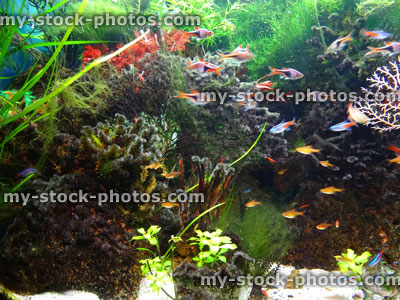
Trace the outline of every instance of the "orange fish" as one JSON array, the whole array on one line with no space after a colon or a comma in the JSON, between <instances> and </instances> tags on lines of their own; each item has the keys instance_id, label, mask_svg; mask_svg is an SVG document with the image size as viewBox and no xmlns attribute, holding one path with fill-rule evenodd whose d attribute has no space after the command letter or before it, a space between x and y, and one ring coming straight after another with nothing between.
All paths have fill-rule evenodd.
<instances>
[{"instance_id":1,"label":"orange fish","mask_svg":"<svg viewBox=\"0 0 400 300\"><path fill-rule=\"evenodd\" d=\"M372 51L370 51L364 55L369 55L377 53L381 53L384 55L393 55L400 52L400 42L385 42L385 46L377 48L375 47L367 47Z\"/></svg>"},{"instance_id":2,"label":"orange fish","mask_svg":"<svg viewBox=\"0 0 400 300\"><path fill-rule=\"evenodd\" d=\"M192 90L191 93L184 93L180 91L176 91L178 92L178 95L174 97L179 98L183 98L189 100L189 104L190 103L194 105L204 105L210 102L211 101L210 99L206 99L205 95L202 94L195 90Z\"/></svg>"},{"instance_id":3,"label":"orange fish","mask_svg":"<svg viewBox=\"0 0 400 300\"><path fill-rule=\"evenodd\" d=\"M176 177L180 175L181 173L176 171L172 171L172 172L165 174L164 172L163 176L168 179L171 179Z\"/></svg>"},{"instance_id":4,"label":"orange fish","mask_svg":"<svg viewBox=\"0 0 400 300\"><path fill-rule=\"evenodd\" d=\"M264 157L269 161L272 163L277 163L275 160L265 155Z\"/></svg>"},{"instance_id":5,"label":"orange fish","mask_svg":"<svg viewBox=\"0 0 400 300\"><path fill-rule=\"evenodd\" d=\"M395 163L400 164L400 156L399 154L396 158L389 160L390 165L391 163Z\"/></svg>"},{"instance_id":6,"label":"orange fish","mask_svg":"<svg viewBox=\"0 0 400 300\"><path fill-rule=\"evenodd\" d=\"M264 296L268 299L269 297L267 291L267 289L263 288L261 290Z\"/></svg>"},{"instance_id":7,"label":"orange fish","mask_svg":"<svg viewBox=\"0 0 400 300\"><path fill-rule=\"evenodd\" d=\"M299 212L294 209L287 211L282 213L282 216L286 218L293 219L297 217L297 216L301 216L304 215L304 212Z\"/></svg>"},{"instance_id":8,"label":"orange fish","mask_svg":"<svg viewBox=\"0 0 400 300\"><path fill-rule=\"evenodd\" d=\"M395 147L395 146L391 144L387 147L386 148L386 149L397 153L400 154L400 148Z\"/></svg>"},{"instance_id":9,"label":"orange fish","mask_svg":"<svg viewBox=\"0 0 400 300\"><path fill-rule=\"evenodd\" d=\"M330 186L325 188L320 189L320 192L326 194L334 194L338 192L342 192L345 190L336 188L334 186Z\"/></svg>"},{"instance_id":10,"label":"orange fish","mask_svg":"<svg viewBox=\"0 0 400 300\"><path fill-rule=\"evenodd\" d=\"M144 72L143 70L141 73L138 73L138 76L141 81L145 81L143 76Z\"/></svg>"},{"instance_id":11,"label":"orange fish","mask_svg":"<svg viewBox=\"0 0 400 300\"><path fill-rule=\"evenodd\" d=\"M335 225L336 228L339 228L340 225L339 220L336 220Z\"/></svg>"},{"instance_id":12,"label":"orange fish","mask_svg":"<svg viewBox=\"0 0 400 300\"><path fill-rule=\"evenodd\" d=\"M300 147L296 148L296 151L303 154L309 155L313 153L317 153L321 151L319 149L315 149L310 146L303 146L305 147Z\"/></svg>"},{"instance_id":13,"label":"orange fish","mask_svg":"<svg viewBox=\"0 0 400 300\"><path fill-rule=\"evenodd\" d=\"M171 208L178 207L181 206L177 203L169 202L163 202L161 205L166 208Z\"/></svg>"},{"instance_id":14,"label":"orange fish","mask_svg":"<svg viewBox=\"0 0 400 300\"><path fill-rule=\"evenodd\" d=\"M326 230L327 228L332 226L332 224L324 223L322 223L316 226L316 228L320 230Z\"/></svg>"},{"instance_id":15,"label":"orange fish","mask_svg":"<svg viewBox=\"0 0 400 300\"><path fill-rule=\"evenodd\" d=\"M145 166L146 169L157 169L161 168L162 165L161 162L154 162L149 165Z\"/></svg>"},{"instance_id":16,"label":"orange fish","mask_svg":"<svg viewBox=\"0 0 400 300\"><path fill-rule=\"evenodd\" d=\"M333 168L335 166L332 164L328 162L330 161L320 161L320 164L325 167L329 168Z\"/></svg>"},{"instance_id":17,"label":"orange fish","mask_svg":"<svg viewBox=\"0 0 400 300\"><path fill-rule=\"evenodd\" d=\"M261 205L261 202L254 200L248 202L244 205L247 207L253 207L259 205Z\"/></svg>"},{"instance_id":18,"label":"orange fish","mask_svg":"<svg viewBox=\"0 0 400 300\"><path fill-rule=\"evenodd\" d=\"M284 173L289 169L283 169L279 171L278 170L277 174L280 175L286 174Z\"/></svg>"}]
</instances>

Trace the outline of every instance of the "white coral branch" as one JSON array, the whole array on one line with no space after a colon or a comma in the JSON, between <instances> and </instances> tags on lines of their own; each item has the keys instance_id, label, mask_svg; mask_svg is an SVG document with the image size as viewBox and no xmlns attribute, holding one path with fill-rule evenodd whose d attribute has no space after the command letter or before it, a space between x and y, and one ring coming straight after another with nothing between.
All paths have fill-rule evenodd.
<instances>
[{"instance_id":1,"label":"white coral branch","mask_svg":"<svg viewBox=\"0 0 400 300\"><path fill-rule=\"evenodd\" d=\"M363 99L361 97L356 101L356 105L362 113L368 116L369 121L366 125L370 126L374 129L382 132L400 129L400 69L399 65L396 61L389 63L390 67L386 66L379 67L370 78L366 80L370 82L369 88L362 88L364 95ZM374 99L378 92L385 93L385 99ZM400 64L400 56L398 60Z\"/></svg>"}]
</instances>

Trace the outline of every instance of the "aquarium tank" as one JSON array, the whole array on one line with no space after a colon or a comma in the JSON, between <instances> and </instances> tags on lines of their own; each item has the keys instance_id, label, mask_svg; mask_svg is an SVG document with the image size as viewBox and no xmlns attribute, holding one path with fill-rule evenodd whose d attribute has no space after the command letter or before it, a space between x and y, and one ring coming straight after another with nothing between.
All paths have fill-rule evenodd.
<instances>
[{"instance_id":1,"label":"aquarium tank","mask_svg":"<svg viewBox=\"0 0 400 300\"><path fill-rule=\"evenodd\" d=\"M39 300L264 300L361 300L400 299L400 0L0 0L0 300Z\"/></svg>"}]
</instances>

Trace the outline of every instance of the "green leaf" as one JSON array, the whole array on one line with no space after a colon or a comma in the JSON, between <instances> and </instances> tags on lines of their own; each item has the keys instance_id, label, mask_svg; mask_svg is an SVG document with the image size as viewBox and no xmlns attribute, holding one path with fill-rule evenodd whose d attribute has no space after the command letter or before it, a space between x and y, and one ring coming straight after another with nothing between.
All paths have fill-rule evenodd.
<instances>
[{"instance_id":1,"label":"green leaf","mask_svg":"<svg viewBox=\"0 0 400 300\"><path fill-rule=\"evenodd\" d=\"M227 261L226 257L224 256L219 256L218 259L223 262L226 263Z\"/></svg>"}]
</instances>

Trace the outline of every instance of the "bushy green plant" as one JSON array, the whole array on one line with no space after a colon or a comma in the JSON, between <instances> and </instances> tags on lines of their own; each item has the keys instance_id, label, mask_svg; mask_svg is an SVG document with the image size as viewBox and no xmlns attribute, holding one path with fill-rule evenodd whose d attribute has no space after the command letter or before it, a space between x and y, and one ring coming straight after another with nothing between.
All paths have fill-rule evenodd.
<instances>
[{"instance_id":1,"label":"bushy green plant","mask_svg":"<svg viewBox=\"0 0 400 300\"><path fill-rule=\"evenodd\" d=\"M200 250L199 254L192 259L197 262L198 267L203 267L205 263L211 265L216 263L219 261L226 263L227 259L223 254L229 251L237 248L237 246L231 242L231 238L226 236L221 236L222 230L218 229L211 233L206 231L196 230L197 237L192 237L187 240L194 241L189 245L198 245Z\"/></svg>"},{"instance_id":2,"label":"bushy green plant","mask_svg":"<svg viewBox=\"0 0 400 300\"><path fill-rule=\"evenodd\" d=\"M236 14L243 9L244 5L240 0L232 2L228 0L224 6L219 6L212 0L168 0L168 7L165 6L166 1L162 0L155 0L150 2L150 6L147 12L150 13L154 13L160 16L164 16L172 11L178 11L180 15L187 16L199 16L201 20L201 27L214 31L214 35L204 40L199 41L199 43L215 44L217 38L221 38L224 36L230 36L235 32L237 28L235 24ZM187 30L192 30L194 27L183 26L182 29Z\"/></svg>"},{"instance_id":3,"label":"bushy green plant","mask_svg":"<svg viewBox=\"0 0 400 300\"><path fill-rule=\"evenodd\" d=\"M163 261L160 257L156 257L151 259L140 260L141 266L142 275L146 277L150 282L150 286L153 292L158 292L162 288L165 283L173 281L171 276L170 276L172 269L171 270L172 264L171 260Z\"/></svg>"},{"instance_id":4,"label":"bushy green plant","mask_svg":"<svg viewBox=\"0 0 400 300\"><path fill-rule=\"evenodd\" d=\"M340 270L341 273L349 275L362 275L362 268L363 264L367 262L369 257L371 256L371 253L367 251L363 252L359 257L352 249L347 249L347 253L342 253L341 256L334 256L337 261L337 265L339 266Z\"/></svg>"},{"instance_id":5,"label":"bushy green plant","mask_svg":"<svg viewBox=\"0 0 400 300\"><path fill-rule=\"evenodd\" d=\"M244 251L254 258L268 261L273 260L279 260L287 251L290 247L292 242L292 237L284 219L276 208L271 204L265 203L255 208L247 208L242 219L239 212L233 213L227 218L227 223L226 228L232 231L240 237Z\"/></svg>"}]
</instances>

